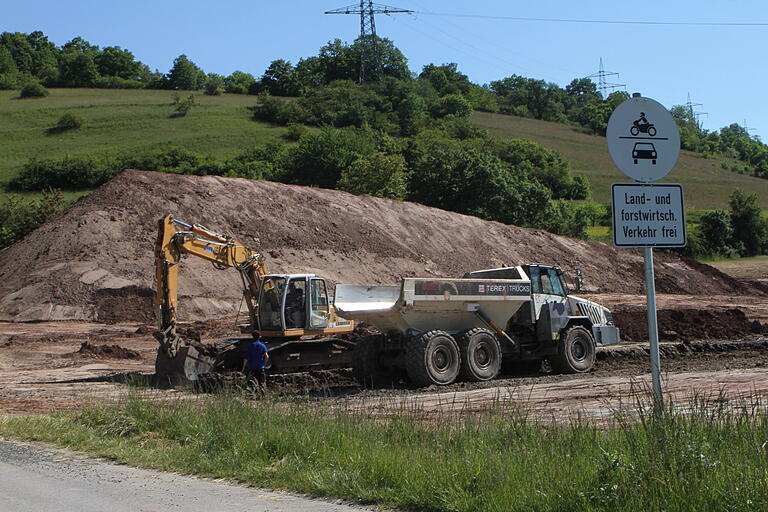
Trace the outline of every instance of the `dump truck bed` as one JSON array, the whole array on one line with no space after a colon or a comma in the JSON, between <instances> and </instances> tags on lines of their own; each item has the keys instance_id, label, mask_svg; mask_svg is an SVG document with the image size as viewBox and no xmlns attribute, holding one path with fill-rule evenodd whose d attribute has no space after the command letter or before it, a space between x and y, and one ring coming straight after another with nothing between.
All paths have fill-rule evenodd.
<instances>
[{"instance_id":1,"label":"dump truck bed","mask_svg":"<svg viewBox=\"0 0 768 512\"><path fill-rule=\"evenodd\" d=\"M335 309L345 318L370 323L383 331L394 330L404 331L410 329L421 331L436 329L455 332L486 325L475 313L478 308L495 323L503 326L522 305L531 301L531 284L529 279L439 279L403 278L400 285L382 286L336 285Z\"/></svg>"}]
</instances>

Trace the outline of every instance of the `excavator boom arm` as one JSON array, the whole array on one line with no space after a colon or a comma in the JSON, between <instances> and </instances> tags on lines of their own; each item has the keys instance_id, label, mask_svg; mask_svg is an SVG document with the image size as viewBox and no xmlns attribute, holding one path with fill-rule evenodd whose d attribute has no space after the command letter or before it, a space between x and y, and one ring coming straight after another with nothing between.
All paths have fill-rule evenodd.
<instances>
[{"instance_id":1,"label":"excavator boom arm","mask_svg":"<svg viewBox=\"0 0 768 512\"><path fill-rule=\"evenodd\" d=\"M183 254L189 254L210 261L217 269L234 268L239 271L243 282L244 297L249 310L251 326L253 330L258 329L257 302L263 276L267 274L267 269L262 255L244 246L229 236L216 233L203 226L184 222L167 215L159 221L158 234L155 251L156 283L155 307L159 332L157 336L163 350L170 357L174 356L179 347L180 340L176 332L176 316L178 293L178 266Z\"/></svg>"}]
</instances>

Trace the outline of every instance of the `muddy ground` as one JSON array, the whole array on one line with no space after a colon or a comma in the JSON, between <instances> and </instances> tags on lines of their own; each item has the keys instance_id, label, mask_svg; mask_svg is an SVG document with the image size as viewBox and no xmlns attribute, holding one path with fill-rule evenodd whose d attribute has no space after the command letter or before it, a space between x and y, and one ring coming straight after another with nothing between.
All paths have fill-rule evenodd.
<instances>
[{"instance_id":1,"label":"muddy ground","mask_svg":"<svg viewBox=\"0 0 768 512\"><path fill-rule=\"evenodd\" d=\"M616 308L616 321L627 333L627 343L599 350L595 370L583 375L552 375L545 364L541 372L525 375L504 374L500 379L484 383L458 383L442 388L416 389L403 382L391 389L361 390L353 380L350 371L342 370L275 376L270 379L271 393L281 397L306 397L336 406L361 407L375 413L419 409L431 414L470 412L500 405L521 407L541 418L607 414L619 407L634 407L633 395L646 393L649 386L648 344L642 331L645 320L644 296L622 296L623 307ZM0 414L25 414L77 408L90 401L117 400L126 395L132 381L164 397L187 396L189 391L170 388L152 380L156 344L147 323L43 322L39 323L0 323ZM759 401L768 396L768 324L768 300L762 298L750 306L750 316L732 306L740 297L723 298L721 307L705 307L714 298L688 297L683 308L664 309L683 300L678 296L659 295L662 366L666 391L683 402L695 396L720 404L726 397L730 404ZM181 332L207 342L237 334L234 318L183 325ZM591 297L609 303L618 296Z\"/></svg>"}]
</instances>

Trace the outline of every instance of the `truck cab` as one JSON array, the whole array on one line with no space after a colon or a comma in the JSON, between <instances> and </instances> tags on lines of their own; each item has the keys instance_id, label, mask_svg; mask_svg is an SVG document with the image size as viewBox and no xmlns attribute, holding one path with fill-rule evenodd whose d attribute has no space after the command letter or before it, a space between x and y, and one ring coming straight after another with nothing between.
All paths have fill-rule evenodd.
<instances>
[{"instance_id":1,"label":"truck cab","mask_svg":"<svg viewBox=\"0 0 768 512\"><path fill-rule=\"evenodd\" d=\"M565 281L565 273L559 266L536 264L527 264L514 267L508 267L470 272L464 277L502 279L529 279L531 284L531 301L523 305L508 322L507 328L525 343L527 338L532 338L539 342L545 340L556 340L563 330L572 325L580 325L591 332L597 347L618 343L619 339L619 331L614 325L612 313L608 309L588 300L572 295ZM581 272L576 269L574 282L577 292L581 287Z\"/></svg>"}]
</instances>

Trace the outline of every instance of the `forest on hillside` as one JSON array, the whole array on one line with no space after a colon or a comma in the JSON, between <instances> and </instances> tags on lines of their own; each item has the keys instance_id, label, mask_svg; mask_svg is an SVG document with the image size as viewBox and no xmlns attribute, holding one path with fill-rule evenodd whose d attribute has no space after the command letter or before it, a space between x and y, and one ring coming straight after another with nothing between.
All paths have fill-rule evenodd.
<instances>
[{"instance_id":1,"label":"forest on hillside","mask_svg":"<svg viewBox=\"0 0 768 512\"><path fill-rule=\"evenodd\" d=\"M64 206L58 189L91 189L107 181L123 168L136 168L188 174L211 174L322 187L416 202L487 219L584 238L589 225L610 220L603 206L591 202L588 181L571 173L569 163L560 154L525 139L502 140L468 122L472 110L488 111L569 124L596 134L604 134L610 113L629 96L617 91L603 99L593 81L579 77L564 87L516 74L482 86L473 83L453 64L426 64L418 75L409 69L406 58L389 39L357 39L351 45L335 39L318 50L318 55L300 59L297 65L282 59L273 60L260 78L238 70L226 76L205 72L184 54L175 59L168 73L152 71L129 51L116 46L100 48L78 37L58 48L41 32L26 33L0 33L0 89L21 88L21 97L47 94L46 87L145 88L178 91L200 91L213 96L226 93L254 95L252 119L288 126L285 142L244 147L239 156L223 162L176 146L126 154L104 154L48 160L30 160L6 186L11 191L48 191L40 199L27 203L15 198L1 205L5 219L0 229L0 246L8 245ZM737 170L768 177L768 148L736 124L712 133L702 129L686 107L676 106L670 110L680 126L683 148L738 158L745 164ZM768 250L768 230L759 218L757 246L738 239L737 204L732 212L717 211L704 219L701 241L692 233L688 254L756 254ZM67 112L50 133L78 129L82 120ZM177 115L184 116L194 105L194 95L176 96ZM366 61L372 43L376 45L379 61ZM361 64L366 70L366 84L359 83Z\"/></svg>"},{"instance_id":2,"label":"forest on hillside","mask_svg":"<svg viewBox=\"0 0 768 512\"><path fill-rule=\"evenodd\" d=\"M565 88L543 80L515 75L503 77L484 85L473 84L454 64L427 64L418 74L409 70L406 57L387 38L359 38L350 45L337 39L323 46L316 55L300 59L296 64L280 58L272 61L260 77L239 70L225 76L205 72L185 55L178 56L167 73L152 70L129 51L118 46L98 47L78 36L61 46L53 44L43 32L36 31L29 34L5 32L0 35L0 89L20 89L32 83L48 87L144 88L178 90L203 90L208 94L231 93L305 97L317 93L318 89L340 80L359 81L361 64L367 69L366 82L377 83L386 77L405 82L416 81L422 97L433 102L435 97L452 96L443 102L442 108L469 108L576 125L597 134L604 134L610 114L616 106L629 96L619 90L604 98L600 95L594 82L587 78L574 78ZM689 108L677 104L670 109L680 128L683 148L706 155L720 155L740 160L742 165L734 165L732 170L768 179L768 147L736 122L713 132L703 129ZM364 62L371 54L370 47L376 48L377 61ZM337 119L334 123L354 123L354 119ZM429 105L433 109L440 109L441 105Z\"/></svg>"}]
</instances>

